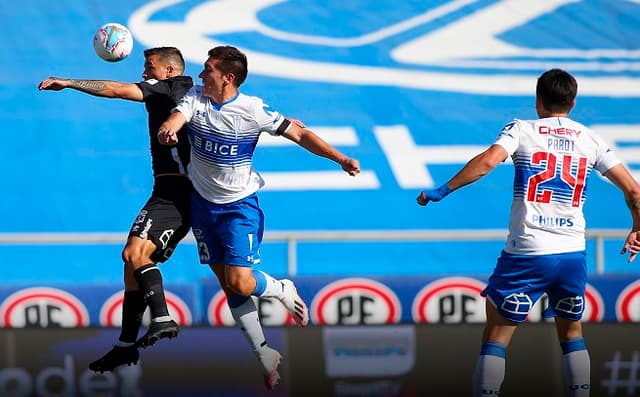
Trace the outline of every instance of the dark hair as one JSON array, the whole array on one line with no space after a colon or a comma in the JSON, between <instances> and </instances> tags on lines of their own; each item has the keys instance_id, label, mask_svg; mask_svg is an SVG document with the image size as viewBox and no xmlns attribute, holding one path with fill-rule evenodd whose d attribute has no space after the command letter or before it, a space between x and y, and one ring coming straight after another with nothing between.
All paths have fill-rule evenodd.
<instances>
[{"instance_id":1,"label":"dark hair","mask_svg":"<svg viewBox=\"0 0 640 397\"><path fill-rule=\"evenodd\" d=\"M571 108L577 94L577 81L572 75L565 71L557 68L545 72L537 79L536 95L540 100L547 111L554 112L568 112Z\"/></svg>"},{"instance_id":2,"label":"dark hair","mask_svg":"<svg viewBox=\"0 0 640 397\"><path fill-rule=\"evenodd\" d=\"M245 81L248 70L248 65L246 55L236 48L232 46L218 46L209 50L208 57L222 61L218 63L217 67L221 72L234 74L234 84L237 88Z\"/></svg>"},{"instance_id":3,"label":"dark hair","mask_svg":"<svg viewBox=\"0 0 640 397\"><path fill-rule=\"evenodd\" d=\"M185 68L185 62L183 56L180 51L175 47L157 47L155 48L146 49L144 52L145 59L153 55L158 55L160 60L162 63L171 65L180 70L180 74L184 72Z\"/></svg>"}]
</instances>

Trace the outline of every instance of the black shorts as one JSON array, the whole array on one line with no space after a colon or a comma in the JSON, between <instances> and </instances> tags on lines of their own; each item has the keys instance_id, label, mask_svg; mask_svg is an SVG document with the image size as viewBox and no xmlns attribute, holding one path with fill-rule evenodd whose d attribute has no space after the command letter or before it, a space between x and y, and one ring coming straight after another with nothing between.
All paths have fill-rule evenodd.
<instances>
[{"instance_id":1,"label":"black shorts","mask_svg":"<svg viewBox=\"0 0 640 397\"><path fill-rule=\"evenodd\" d=\"M162 176L156 178L152 194L134 221L129 232L129 237L134 236L144 239L149 239L156 245L157 249L150 257L154 262L164 262L170 257L178 243L187 235L191 226L190 215L190 195L192 187L191 183L187 177L179 176Z\"/></svg>"}]
</instances>

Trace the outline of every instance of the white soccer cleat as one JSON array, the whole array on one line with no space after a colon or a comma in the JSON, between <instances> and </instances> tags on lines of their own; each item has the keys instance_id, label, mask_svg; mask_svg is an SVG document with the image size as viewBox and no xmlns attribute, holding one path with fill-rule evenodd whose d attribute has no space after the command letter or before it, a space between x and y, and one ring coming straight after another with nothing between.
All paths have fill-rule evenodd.
<instances>
[{"instance_id":1,"label":"white soccer cleat","mask_svg":"<svg viewBox=\"0 0 640 397\"><path fill-rule=\"evenodd\" d=\"M296 287L291 280L285 279L279 281L283 284L283 292L284 296L279 300L292 315L294 320L298 326L303 327L307 325L309 320L308 308L302 298L298 295Z\"/></svg>"},{"instance_id":2,"label":"white soccer cleat","mask_svg":"<svg viewBox=\"0 0 640 397\"><path fill-rule=\"evenodd\" d=\"M260 353L255 352L261 364L264 376L264 383L268 390L273 390L278 383L280 379L280 375L278 371L278 368L282 359L281 354L276 350L269 347L265 347Z\"/></svg>"}]
</instances>

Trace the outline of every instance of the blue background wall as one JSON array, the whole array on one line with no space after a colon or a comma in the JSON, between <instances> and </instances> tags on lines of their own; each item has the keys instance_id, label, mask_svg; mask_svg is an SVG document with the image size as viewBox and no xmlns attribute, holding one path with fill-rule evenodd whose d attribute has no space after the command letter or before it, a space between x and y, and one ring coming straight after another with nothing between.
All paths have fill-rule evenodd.
<instances>
[{"instance_id":1,"label":"blue background wall","mask_svg":"<svg viewBox=\"0 0 640 397\"><path fill-rule=\"evenodd\" d=\"M187 73L196 77L210 47L222 43L237 45L249 55L250 76L242 89L245 93L261 96L273 107L321 132L339 128L344 139L334 144L361 161L364 174L354 180L345 176L331 179L325 185L314 172L339 171L337 167L298 148L266 142L257 150L255 165L268 182L261 196L269 230L504 229L507 223L512 173L510 165L500 166L491 175L427 209L414 204L420 189L444 183L465 161L491 143L504 124L514 118L534 118L534 79L549 67L564 67L580 80L580 96L572 116L606 136L636 176L640 174L640 141L635 131L640 124L640 5L632 1L593 1L513 2L509 5L493 1L375 1L270 1L203 1L161 2L118 0L106 3L71 0L54 3L25 0L4 5L0 17L7 33L0 57L0 111L4 141L0 151L5 167L0 207L0 233L80 232L84 233L125 232L150 193L151 177L144 105L138 103L95 98L70 90L59 92L37 92L38 81L50 76L138 81L142 72L143 48L164 45L179 45L188 60ZM309 244L300 246L300 274L489 274L503 242L495 241L484 243ZM9 282L121 282L120 244L100 246L0 246L0 279ZM596 175L592 176L586 211L589 228L627 228L631 222L620 192ZM136 39L132 56L119 63L102 62L93 52L92 35L99 26L110 20L128 25ZM191 281L210 273L198 265L194 244L183 244L163 271L170 281ZM266 244L263 251L265 269L277 274L286 272L284 244ZM614 272L636 272L618 253L621 241L607 242L607 270ZM302 180L284 173L303 172Z\"/></svg>"}]
</instances>

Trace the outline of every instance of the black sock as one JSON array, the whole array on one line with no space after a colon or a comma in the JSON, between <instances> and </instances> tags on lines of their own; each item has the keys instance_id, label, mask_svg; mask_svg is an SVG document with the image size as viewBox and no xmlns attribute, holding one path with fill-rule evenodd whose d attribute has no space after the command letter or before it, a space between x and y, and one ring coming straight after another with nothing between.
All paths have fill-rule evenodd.
<instances>
[{"instance_id":1,"label":"black sock","mask_svg":"<svg viewBox=\"0 0 640 397\"><path fill-rule=\"evenodd\" d=\"M122 306L122 325L119 340L123 342L132 343L136 342L143 315L146 308L143 294L140 290L124 291L124 298Z\"/></svg>"},{"instance_id":2,"label":"black sock","mask_svg":"<svg viewBox=\"0 0 640 397\"><path fill-rule=\"evenodd\" d=\"M165 317L165 319L160 319L160 321L168 321L169 316L164 293L162 277L160 270L155 264L150 263L134 271L134 275L144 296L144 300L150 309L152 321L161 317Z\"/></svg>"}]
</instances>

